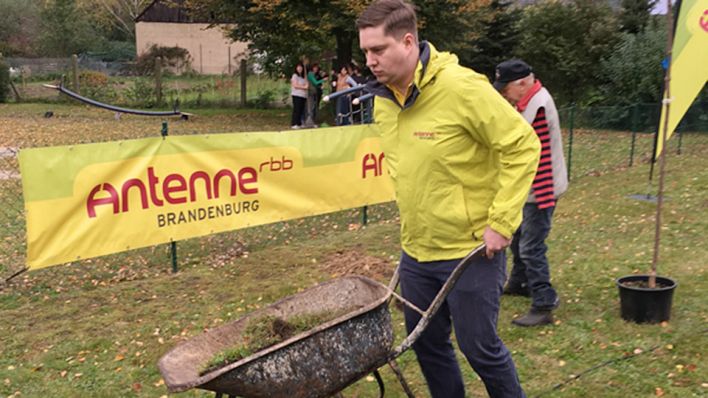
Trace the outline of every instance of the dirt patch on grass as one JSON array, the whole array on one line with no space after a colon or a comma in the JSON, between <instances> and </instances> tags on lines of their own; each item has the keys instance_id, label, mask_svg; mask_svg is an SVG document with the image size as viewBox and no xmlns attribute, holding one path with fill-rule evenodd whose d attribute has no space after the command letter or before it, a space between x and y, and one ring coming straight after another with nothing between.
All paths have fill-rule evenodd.
<instances>
[{"instance_id":1,"label":"dirt patch on grass","mask_svg":"<svg viewBox=\"0 0 708 398\"><path fill-rule=\"evenodd\" d=\"M388 281L391 277L395 268L397 260L385 259L369 255L360 247L355 249L343 250L332 253L327 256L322 263L322 269L333 277L340 277L346 275L362 275L378 281Z\"/></svg>"}]
</instances>

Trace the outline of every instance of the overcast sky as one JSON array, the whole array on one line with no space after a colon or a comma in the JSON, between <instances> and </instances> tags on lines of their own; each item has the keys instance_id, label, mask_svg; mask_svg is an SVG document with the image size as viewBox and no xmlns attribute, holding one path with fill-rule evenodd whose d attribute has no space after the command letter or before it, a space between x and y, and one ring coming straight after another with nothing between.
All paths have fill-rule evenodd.
<instances>
[{"instance_id":1,"label":"overcast sky","mask_svg":"<svg viewBox=\"0 0 708 398\"><path fill-rule=\"evenodd\" d=\"M666 14L667 4L667 0L659 0L659 1L655 6L653 12L655 14ZM674 8L676 1L672 0L672 8ZM675 11L675 8L674 10L671 11Z\"/></svg>"}]
</instances>

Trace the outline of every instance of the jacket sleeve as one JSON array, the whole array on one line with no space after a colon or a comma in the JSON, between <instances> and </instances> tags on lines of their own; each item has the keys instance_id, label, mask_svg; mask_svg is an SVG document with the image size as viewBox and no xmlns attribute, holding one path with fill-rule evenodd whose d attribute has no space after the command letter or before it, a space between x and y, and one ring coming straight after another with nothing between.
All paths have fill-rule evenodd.
<instances>
[{"instance_id":1,"label":"jacket sleeve","mask_svg":"<svg viewBox=\"0 0 708 398\"><path fill-rule=\"evenodd\" d=\"M530 191L540 156L540 144L531 125L483 78L470 78L466 90L458 90L463 97L461 102L464 108L466 126L473 138L489 149L490 155L498 165L499 172L496 181L498 189L488 212L488 225L493 229L507 238L511 237L521 223L522 209Z\"/></svg>"},{"instance_id":2,"label":"jacket sleeve","mask_svg":"<svg viewBox=\"0 0 708 398\"><path fill-rule=\"evenodd\" d=\"M318 85L322 83L324 80L325 79L318 80L313 72L309 71L311 72L308 72L307 77L309 82L314 85Z\"/></svg>"}]
</instances>

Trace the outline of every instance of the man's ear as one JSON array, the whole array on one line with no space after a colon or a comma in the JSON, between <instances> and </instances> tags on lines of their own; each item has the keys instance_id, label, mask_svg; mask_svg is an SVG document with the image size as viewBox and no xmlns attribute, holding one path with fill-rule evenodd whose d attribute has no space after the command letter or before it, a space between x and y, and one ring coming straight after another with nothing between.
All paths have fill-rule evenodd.
<instances>
[{"instance_id":1,"label":"man's ear","mask_svg":"<svg viewBox=\"0 0 708 398\"><path fill-rule=\"evenodd\" d=\"M408 48L416 46L416 41L414 36L412 33L408 32L409 33L405 33L402 39L404 43Z\"/></svg>"}]
</instances>

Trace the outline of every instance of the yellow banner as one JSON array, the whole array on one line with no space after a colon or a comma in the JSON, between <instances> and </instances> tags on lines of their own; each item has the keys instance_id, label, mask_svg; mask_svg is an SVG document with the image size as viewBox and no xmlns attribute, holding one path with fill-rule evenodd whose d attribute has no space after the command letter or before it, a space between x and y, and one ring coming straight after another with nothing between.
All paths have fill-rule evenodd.
<instances>
[{"instance_id":1,"label":"yellow banner","mask_svg":"<svg viewBox=\"0 0 708 398\"><path fill-rule=\"evenodd\" d=\"M27 221L27 263L31 270L66 262L215 233L331 212L393 200L394 194L376 132L371 125L286 132L244 133L157 138L72 146L25 149L19 154Z\"/></svg>"},{"instance_id":2,"label":"yellow banner","mask_svg":"<svg viewBox=\"0 0 708 398\"><path fill-rule=\"evenodd\" d=\"M667 140L671 137L679 123L708 80L708 0L684 0L681 4L672 49L670 91L671 97L668 118ZM664 127L667 107L663 106L658 131L655 157L658 158L663 148ZM665 101L667 100L664 92Z\"/></svg>"}]
</instances>

